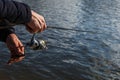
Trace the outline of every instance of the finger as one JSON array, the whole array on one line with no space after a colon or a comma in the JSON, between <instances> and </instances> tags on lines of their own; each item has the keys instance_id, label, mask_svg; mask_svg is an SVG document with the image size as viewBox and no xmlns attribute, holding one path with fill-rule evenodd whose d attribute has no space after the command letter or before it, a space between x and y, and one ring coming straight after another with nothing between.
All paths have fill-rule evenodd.
<instances>
[{"instance_id":1,"label":"finger","mask_svg":"<svg viewBox=\"0 0 120 80\"><path fill-rule=\"evenodd\" d=\"M18 50L19 48L18 53L18 54L23 55L24 55L24 47L20 40L19 39L18 46Z\"/></svg>"},{"instance_id":2,"label":"finger","mask_svg":"<svg viewBox=\"0 0 120 80\"><path fill-rule=\"evenodd\" d=\"M43 23L42 26L42 31L44 31L47 27L45 23Z\"/></svg>"},{"instance_id":3,"label":"finger","mask_svg":"<svg viewBox=\"0 0 120 80\"><path fill-rule=\"evenodd\" d=\"M47 27L46 22L43 16L41 16L41 20L42 26L42 31L44 31Z\"/></svg>"},{"instance_id":4,"label":"finger","mask_svg":"<svg viewBox=\"0 0 120 80\"><path fill-rule=\"evenodd\" d=\"M39 18L38 23L39 21L39 28L40 28L39 32L41 32L45 30L46 28L46 24L44 20L44 18Z\"/></svg>"}]
</instances>

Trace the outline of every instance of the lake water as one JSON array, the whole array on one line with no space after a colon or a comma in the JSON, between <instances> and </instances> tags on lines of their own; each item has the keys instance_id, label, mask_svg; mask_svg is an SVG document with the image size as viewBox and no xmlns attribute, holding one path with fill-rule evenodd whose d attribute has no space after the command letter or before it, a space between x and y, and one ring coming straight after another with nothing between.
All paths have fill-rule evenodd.
<instances>
[{"instance_id":1,"label":"lake water","mask_svg":"<svg viewBox=\"0 0 120 80\"><path fill-rule=\"evenodd\" d=\"M6 63L10 56L10 54L4 43L0 43L0 54L1 52L0 59L0 79L3 80L120 80L120 0L16 0L26 3L35 11L39 13L45 17L47 24L48 28L43 32L39 34L37 34L36 38L46 40L47 42L48 49L47 50L39 51L35 51L31 50L28 48L26 48L26 58L22 61L18 63L14 64L10 66L7 66ZM20 39L24 44L28 41L29 41L32 36L32 35L27 32L24 27L25 26L16 26L16 32L18 35Z\"/></svg>"}]
</instances>

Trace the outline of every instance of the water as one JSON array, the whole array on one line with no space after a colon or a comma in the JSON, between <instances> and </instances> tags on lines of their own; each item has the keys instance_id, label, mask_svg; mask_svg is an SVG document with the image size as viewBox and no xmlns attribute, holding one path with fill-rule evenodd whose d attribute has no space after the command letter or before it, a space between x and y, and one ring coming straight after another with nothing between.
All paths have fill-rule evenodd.
<instances>
[{"instance_id":1,"label":"water","mask_svg":"<svg viewBox=\"0 0 120 80\"><path fill-rule=\"evenodd\" d=\"M1 47L0 53L1 53L0 58L0 79L3 80L120 80L120 26L119 28L120 22L120 1L118 0L34 0L17 0L26 3L30 5L32 9L41 14L45 17L48 27L43 33L37 35L38 40L39 39L43 39L47 41L48 49L49 50L43 51L36 51L30 50L26 47L26 57L23 61L10 66L6 66L5 64L9 58L10 54L4 43L0 43L0 49ZM23 26L17 26L16 28L16 32L23 43L25 43L33 36L27 32ZM4 46L5 46L5 48L1 48Z\"/></svg>"}]
</instances>

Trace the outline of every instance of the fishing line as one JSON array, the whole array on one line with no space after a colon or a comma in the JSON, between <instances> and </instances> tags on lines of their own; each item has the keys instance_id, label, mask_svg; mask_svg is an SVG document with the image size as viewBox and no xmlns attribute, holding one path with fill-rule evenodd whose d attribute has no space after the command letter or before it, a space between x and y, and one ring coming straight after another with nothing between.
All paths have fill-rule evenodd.
<instances>
[{"instance_id":1,"label":"fishing line","mask_svg":"<svg viewBox=\"0 0 120 80\"><path fill-rule=\"evenodd\" d=\"M84 32L95 33L99 33L97 32L96 32L85 30L73 29L64 28L60 27L55 27L49 26L46 28L51 29L65 30L71 31Z\"/></svg>"}]
</instances>

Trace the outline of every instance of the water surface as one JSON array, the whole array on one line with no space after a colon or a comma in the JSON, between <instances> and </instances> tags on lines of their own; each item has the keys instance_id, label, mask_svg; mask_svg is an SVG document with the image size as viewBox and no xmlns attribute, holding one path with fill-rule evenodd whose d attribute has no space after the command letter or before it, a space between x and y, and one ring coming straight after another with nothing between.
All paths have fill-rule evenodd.
<instances>
[{"instance_id":1,"label":"water surface","mask_svg":"<svg viewBox=\"0 0 120 80\"><path fill-rule=\"evenodd\" d=\"M4 43L0 43L0 49L1 47L0 53L1 53L0 58L0 78L3 80L119 80L120 78L120 23L120 1L118 0L63 0L18 0L25 3L26 3L35 11L41 14L45 17L48 27L43 33L37 35L38 40L39 39L43 39L47 41L48 49L44 51L35 51L31 50L28 48L26 48L26 58L21 62L15 64L11 66L6 66L5 64L9 58L10 54ZM21 40L24 44L30 39L32 35L27 32L24 27L25 26L17 26L16 28L16 32ZM5 46L5 48L1 48L4 46Z\"/></svg>"}]
</instances>

